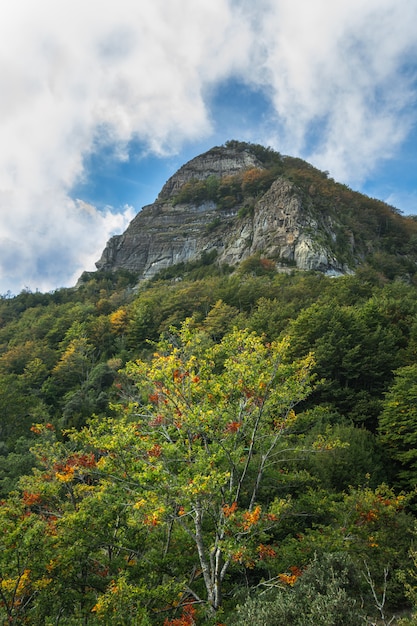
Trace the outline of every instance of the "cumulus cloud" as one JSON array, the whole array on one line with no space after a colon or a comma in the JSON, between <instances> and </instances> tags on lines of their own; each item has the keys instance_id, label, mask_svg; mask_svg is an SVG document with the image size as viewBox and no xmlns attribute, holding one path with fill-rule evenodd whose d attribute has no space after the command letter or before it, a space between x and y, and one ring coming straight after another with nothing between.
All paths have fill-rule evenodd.
<instances>
[{"instance_id":1,"label":"cumulus cloud","mask_svg":"<svg viewBox=\"0 0 417 626\"><path fill-rule=\"evenodd\" d=\"M415 110L416 96L415 84L416 66L410 72L410 61L414 62L417 49L417 38L414 25L417 19L417 6L413 0L337 0L330 3L326 0L296 0L276 2L264 0L262 11L251 16L260 39L264 42L262 53L255 56L257 63L251 76L254 82L262 84L271 91L277 115L278 130L271 133L272 143L279 145L289 152L302 154L324 169L329 169L338 178L360 181L375 165L377 159L390 156L409 131Z\"/></svg>"},{"instance_id":2,"label":"cumulus cloud","mask_svg":"<svg viewBox=\"0 0 417 626\"><path fill-rule=\"evenodd\" d=\"M4 11L0 28L0 215L0 291L25 287L45 289L70 284L75 273L91 265L91 258L97 259L107 239L116 230L123 230L132 216L132 211L98 211L91 207L87 216L85 206L70 197L71 187L83 180L85 158L93 152L111 144L117 158L128 158L127 145L134 138L138 138L157 154L171 153L183 142L210 133L210 124L202 92L206 82L223 76L238 64L242 50L248 47L246 28L233 29L232 13L227 1L159 0L117 0L62 1L40 0L34 3L17 0ZM225 54L220 60L218 55L222 49Z\"/></svg>"},{"instance_id":3,"label":"cumulus cloud","mask_svg":"<svg viewBox=\"0 0 417 626\"><path fill-rule=\"evenodd\" d=\"M211 88L232 77L263 90L270 97L276 115L266 124L248 134L289 154L301 154L340 178L360 178L381 157L390 155L408 131L415 97L410 61L416 53L417 4L411 0L258 0L254 3L247 0L88 0L37 0L17 0L4 8L0 29L0 292L27 286L44 290L72 284L77 273L91 268L110 235L125 228L135 210L121 207L100 211L72 197L71 190L86 177L85 157L109 145L118 159L129 159L129 142L136 138L153 154L174 154L185 143L211 137L216 124L210 113Z\"/></svg>"},{"instance_id":4,"label":"cumulus cloud","mask_svg":"<svg viewBox=\"0 0 417 626\"><path fill-rule=\"evenodd\" d=\"M133 207L124 207L120 213L108 208L102 211L80 200L73 200L65 193L57 191L49 195L35 195L29 198L15 197L15 204L9 200L6 205L8 220L2 220L0 240L0 270L2 293L6 293L10 289L10 285L26 289L46 291L64 285L73 285L84 270L94 270L94 265L105 242L110 236L123 230L135 214Z\"/></svg>"}]
</instances>

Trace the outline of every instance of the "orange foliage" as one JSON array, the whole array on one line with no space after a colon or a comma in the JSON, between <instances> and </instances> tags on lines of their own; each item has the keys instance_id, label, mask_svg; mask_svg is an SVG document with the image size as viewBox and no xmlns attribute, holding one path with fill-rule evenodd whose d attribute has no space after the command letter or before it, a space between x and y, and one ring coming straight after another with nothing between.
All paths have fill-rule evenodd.
<instances>
[{"instance_id":1,"label":"orange foliage","mask_svg":"<svg viewBox=\"0 0 417 626\"><path fill-rule=\"evenodd\" d=\"M243 526L244 530L248 530L259 521L260 516L261 512L261 507L258 505L252 512L248 511L243 514L243 517L244 521Z\"/></svg>"},{"instance_id":2,"label":"orange foliage","mask_svg":"<svg viewBox=\"0 0 417 626\"><path fill-rule=\"evenodd\" d=\"M85 454L74 453L68 457L65 461L54 463L53 468L57 479L63 482L69 482L73 477L77 469L92 468L96 467L95 455L93 453Z\"/></svg>"},{"instance_id":3,"label":"orange foliage","mask_svg":"<svg viewBox=\"0 0 417 626\"><path fill-rule=\"evenodd\" d=\"M359 525L364 522L368 523L374 521L379 518L378 517L378 512L372 509L368 511L364 511L360 512L360 519L357 523L357 525Z\"/></svg>"},{"instance_id":4,"label":"orange foliage","mask_svg":"<svg viewBox=\"0 0 417 626\"><path fill-rule=\"evenodd\" d=\"M272 260L264 258L261 258L259 261L260 265L266 270L272 271L275 270L275 264Z\"/></svg>"},{"instance_id":5,"label":"orange foliage","mask_svg":"<svg viewBox=\"0 0 417 626\"><path fill-rule=\"evenodd\" d=\"M53 469L56 471L68 471L69 468L91 468L96 466L96 462L94 453L86 454L82 454L74 453L67 458L65 462L58 462L54 464Z\"/></svg>"},{"instance_id":6,"label":"orange foliage","mask_svg":"<svg viewBox=\"0 0 417 626\"><path fill-rule=\"evenodd\" d=\"M252 168L244 172L242 179L242 190L254 190L259 182L260 182L264 179L265 175L264 171L258 168Z\"/></svg>"},{"instance_id":7,"label":"orange foliage","mask_svg":"<svg viewBox=\"0 0 417 626\"><path fill-rule=\"evenodd\" d=\"M160 525L161 521L157 512L153 512L153 513L145 515L143 521L143 522L145 526L154 527Z\"/></svg>"},{"instance_id":8,"label":"orange foliage","mask_svg":"<svg viewBox=\"0 0 417 626\"><path fill-rule=\"evenodd\" d=\"M151 420L149 421L149 425L152 426L158 426L162 424L164 420L164 419L163 415L159 414Z\"/></svg>"},{"instance_id":9,"label":"orange foliage","mask_svg":"<svg viewBox=\"0 0 417 626\"><path fill-rule=\"evenodd\" d=\"M41 500L41 495L38 493L31 493L27 491L24 491L22 497L23 501L26 506L30 506L34 504L38 504Z\"/></svg>"},{"instance_id":10,"label":"orange foliage","mask_svg":"<svg viewBox=\"0 0 417 626\"><path fill-rule=\"evenodd\" d=\"M296 566L291 566L290 568L291 574L283 573L278 576L281 581L282 582L290 586L293 586L297 580L302 574L302 570Z\"/></svg>"},{"instance_id":11,"label":"orange foliage","mask_svg":"<svg viewBox=\"0 0 417 626\"><path fill-rule=\"evenodd\" d=\"M235 421L228 423L225 429L225 432L230 433L236 433L240 428L242 423Z\"/></svg>"},{"instance_id":12,"label":"orange foliage","mask_svg":"<svg viewBox=\"0 0 417 626\"><path fill-rule=\"evenodd\" d=\"M229 517L237 510L238 506L237 502L235 500L230 506L226 504L223 507L223 512L225 516L225 517Z\"/></svg>"},{"instance_id":13,"label":"orange foliage","mask_svg":"<svg viewBox=\"0 0 417 626\"><path fill-rule=\"evenodd\" d=\"M173 373L173 380L176 382L181 382L184 378L189 376L190 375L188 371L182 372L178 369L175 369Z\"/></svg>"},{"instance_id":14,"label":"orange foliage","mask_svg":"<svg viewBox=\"0 0 417 626\"><path fill-rule=\"evenodd\" d=\"M268 558L275 558L277 555L276 551L271 547L263 544L260 544L257 549L259 556L259 560L264 560Z\"/></svg>"},{"instance_id":15,"label":"orange foliage","mask_svg":"<svg viewBox=\"0 0 417 626\"><path fill-rule=\"evenodd\" d=\"M188 604L184 606L182 615L180 618L176 618L171 620L166 619L164 622L164 626L193 626L196 624L195 619L196 612L195 608L192 604Z\"/></svg>"},{"instance_id":16,"label":"orange foliage","mask_svg":"<svg viewBox=\"0 0 417 626\"><path fill-rule=\"evenodd\" d=\"M248 554L247 550L245 548L241 548L236 551L236 552L232 554L232 560L236 563L240 563L242 564L249 569L250 569L254 568L255 564L253 560Z\"/></svg>"},{"instance_id":17,"label":"orange foliage","mask_svg":"<svg viewBox=\"0 0 417 626\"><path fill-rule=\"evenodd\" d=\"M157 458L161 455L162 449L160 445L156 443L155 443L151 449L147 451L147 454L149 458Z\"/></svg>"}]
</instances>

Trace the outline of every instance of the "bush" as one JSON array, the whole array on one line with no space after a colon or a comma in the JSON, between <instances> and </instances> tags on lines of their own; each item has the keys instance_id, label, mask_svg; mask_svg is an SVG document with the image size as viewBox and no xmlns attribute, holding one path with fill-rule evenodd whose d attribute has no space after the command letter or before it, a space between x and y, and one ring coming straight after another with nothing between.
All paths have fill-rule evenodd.
<instances>
[{"instance_id":1,"label":"bush","mask_svg":"<svg viewBox=\"0 0 417 626\"><path fill-rule=\"evenodd\" d=\"M356 581L357 577L354 567L347 556L342 554L325 554L319 558L316 558L292 587L284 588L278 588L272 593L257 596L248 600L241 606L237 607L236 617L233 626L245 626L249 623L253 626L318 626L357 626L361 621L359 609L353 597L357 585Z\"/></svg>"}]
</instances>

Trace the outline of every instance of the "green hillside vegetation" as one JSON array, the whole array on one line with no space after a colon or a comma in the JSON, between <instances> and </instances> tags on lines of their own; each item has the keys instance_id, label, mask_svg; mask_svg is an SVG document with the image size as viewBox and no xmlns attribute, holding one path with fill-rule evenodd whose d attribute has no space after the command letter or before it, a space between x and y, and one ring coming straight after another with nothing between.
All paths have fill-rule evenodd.
<instances>
[{"instance_id":1,"label":"green hillside vegetation","mask_svg":"<svg viewBox=\"0 0 417 626\"><path fill-rule=\"evenodd\" d=\"M126 272L86 274L81 287L44 294L26 292L0 300L1 513L0 608L3 623L54 624L239 624L250 619L256 624L359 624L362 616L390 618L397 611L411 609L415 591L412 545L415 516L415 378L417 347L417 293L414 276L393 280L366 264L354 275L333 279L317 273L277 273L267 261L257 256L232 272L206 258L191 267L182 267L183 278L159 278L134 290L135 278ZM316 603L306 603L308 584Z\"/></svg>"},{"instance_id":2,"label":"green hillside vegetation","mask_svg":"<svg viewBox=\"0 0 417 626\"><path fill-rule=\"evenodd\" d=\"M358 195L304 163L255 146L266 169L251 173L252 180L229 181L228 194L242 205L266 188L270 170L290 177L310 198L319 193L324 215L351 206L342 219L358 241L360 230L366 256L354 275L332 278L315 272L276 271L275 263L259 254L234 268L219 265L214 254L203 254L199 261L170 268L136 287L136 277L127 271L85 273L79 287L46 294L28 292L0 298L0 620L3 624L189 626L196 624L238 626L244 624L280 626L384 624L416 625L412 614L417 602L416 527L417 276L413 262L416 221L404 218L382 203L369 199L357 214ZM213 193L227 183L208 181Z\"/></svg>"}]
</instances>

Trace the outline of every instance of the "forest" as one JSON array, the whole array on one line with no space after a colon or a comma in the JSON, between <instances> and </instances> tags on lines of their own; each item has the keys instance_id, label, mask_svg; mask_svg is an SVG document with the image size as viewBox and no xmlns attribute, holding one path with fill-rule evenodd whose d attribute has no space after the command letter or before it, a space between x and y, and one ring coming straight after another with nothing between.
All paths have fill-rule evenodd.
<instances>
[{"instance_id":1,"label":"forest","mask_svg":"<svg viewBox=\"0 0 417 626\"><path fill-rule=\"evenodd\" d=\"M228 625L303 625L417 624L412 616L417 597L416 507L417 433L417 283L414 275L391 278L366 263L353 275L331 278L319 273L290 271L279 274L267 259L250 258L233 272L203 255L201 262L181 268L182 279L162 276L135 288L135 277L126 271L86 274L78 287L45 294L28 292L0 298L0 399L1 421L0 478L0 615L3 624L189 626L195 624Z\"/></svg>"},{"instance_id":2,"label":"forest","mask_svg":"<svg viewBox=\"0 0 417 626\"><path fill-rule=\"evenodd\" d=\"M51 626L196 626L300 626L417 625L416 475L417 469L417 220L403 217L383 203L359 195L300 160L284 157L260 146L252 146L264 167L222 180L191 181L182 187L174 203L213 200L220 208L239 207L235 220L245 219L277 175L288 177L305 195L316 212L339 224L335 239L326 242L357 268L354 273L336 277L299 269L258 253L234 267L219 264L215 251L202 253L200 259L167 268L146 283L127 270L84 272L76 287L45 293L27 291L0 296L0 623ZM232 143L235 148L247 150L248 144ZM351 237L356 241L356 257L352 254Z\"/></svg>"}]
</instances>

